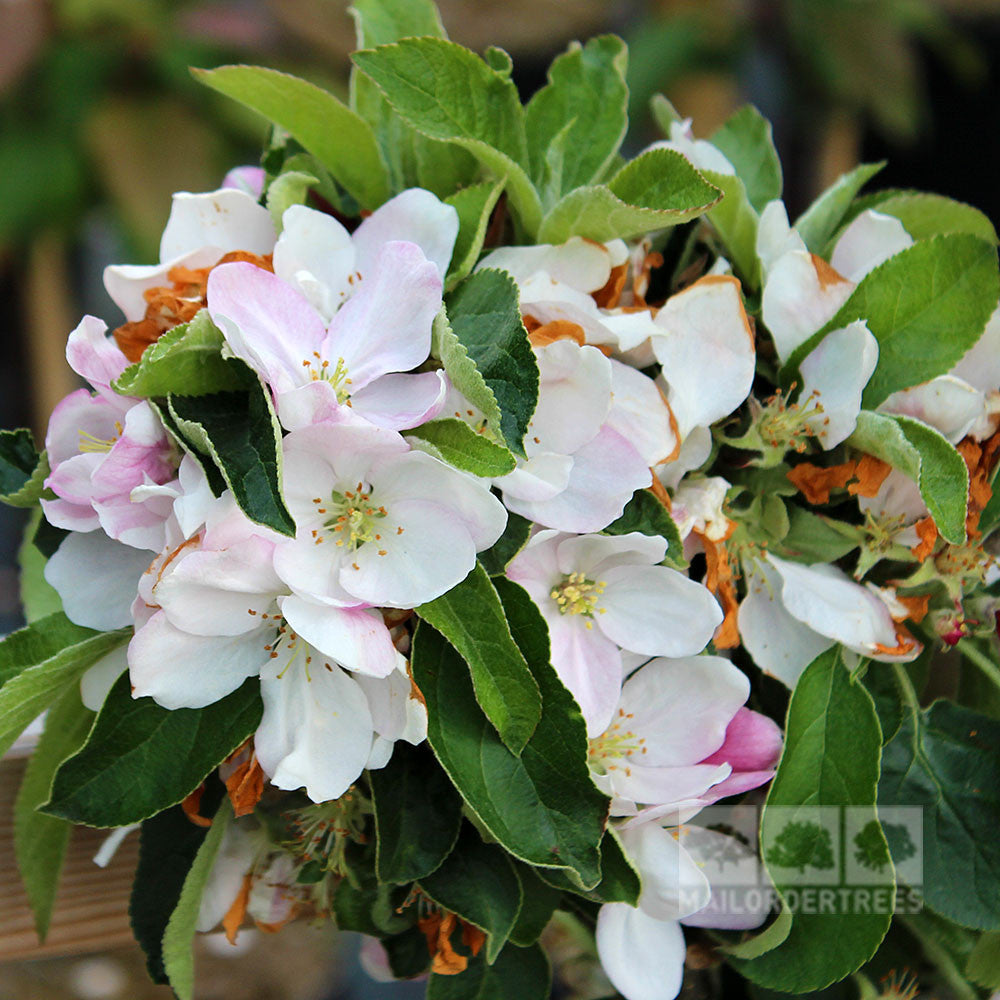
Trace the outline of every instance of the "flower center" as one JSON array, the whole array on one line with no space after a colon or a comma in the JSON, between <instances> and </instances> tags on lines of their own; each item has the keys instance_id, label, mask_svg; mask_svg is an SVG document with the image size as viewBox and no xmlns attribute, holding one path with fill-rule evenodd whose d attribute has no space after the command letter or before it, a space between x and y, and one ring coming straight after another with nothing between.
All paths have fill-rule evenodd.
<instances>
[{"instance_id":1,"label":"flower center","mask_svg":"<svg viewBox=\"0 0 1000 1000\"><path fill-rule=\"evenodd\" d=\"M108 439L102 439L91 433L82 429L78 431L79 439L79 452L84 453L108 453L124 431L122 424L116 420L114 427L116 432L114 436Z\"/></svg>"},{"instance_id":2,"label":"flower center","mask_svg":"<svg viewBox=\"0 0 1000 1000\"><path fill-rule=\"evenodd\" d=\"M324 360L318 352L313 352L313 356L302 361L303 368L307 369L311 381L326 381L332 385L336 393L339 405L349 404L351 379L348 374L348 369L343 358L339 357L332 367L329 360Z\"/></svg>"},{"instance_id":3,"label":"flower center","mask_svg":"<svg viewBox=\"0 0 1000 1000\"><path fill-rule=\"evenodd\" d=\"M581 615L589 619L593 618L595 613L605 613L606 609L598 607L598 602L606 587L605 581L596 581L586 578L582 572L577 572L564 576L562 581L553 588L550 594L561 614ZM592 621L587 621L587 628L592 628Z\"/></svg>"},{"instance_id":4,"label":"flower center","mask_svg":"<svg viewBox=\"0 0 1000 1000\"><path fill-rule=\"evenodd\" d=\"M621 768L615 761L648 753L645 744L647 739L639 737L630 727L633 713L626 713L620 708L614 721L605 732L589 741L588 757L591 768L601 773Z\"/></svg>"},{"instance_id":5,"label":"flower center","mask_svg":"<svg viewBox=\"0 0 1000 1000\"><path fill-rule=\"evenodd\" d=\"M378 554L383 557L388 552L381 543L386 532L385 521L389 512L384 505L378 505L372 498L372 488L360 481L354 490L333 491L327 501L319 497L312 499L317 514L322 520L322 527L331 532L336 541L336 546L352 552L367 543L379 543ZM320 529L313 529L312 534L316 545L320 544L326 536ZM395 533L402 534L404 529L396 526Z\"/></svg>"}]
</instances>

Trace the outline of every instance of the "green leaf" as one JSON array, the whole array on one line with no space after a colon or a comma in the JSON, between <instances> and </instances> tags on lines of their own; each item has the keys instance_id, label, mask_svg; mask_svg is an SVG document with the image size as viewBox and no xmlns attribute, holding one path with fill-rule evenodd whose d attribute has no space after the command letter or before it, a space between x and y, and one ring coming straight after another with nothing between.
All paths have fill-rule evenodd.
<instances>
[{"instance_id":1,"label":"green leaf","mask_svg":"<svg viewBox=\"0 0 1000 1000\"><path fill-rule=\"evenodd\" d=\"M567 892L571 892L597 904L620 902L635 906L641 892L641 883L639 874L624 852L617 834L612 827L605 832L601 845L601 880L595 887L584 889L577 885L561 870L538 869L535 874L549 886Z\"/></svg>"},{"instance_id":2,"label":"green leaf","mask_svg":"<svg viewBox=\"0 0 1000 1000\"><path fill-rule=\"evenodd\" d=\"M62 603L58 593L45 579L44 574L47 559L34 543L33 538L42 519L42 510L38 509L30 516L18 551L19 583L20 598L25 619L29 624L49 615L62 611Z\"/></svg>"},{"instance_id":3,"label":"green leaf","mask_svg":"<svg viewBox=\"0 0 1000 1000\"><path fill-rule=\"evenodd\" d=\"M676 523L665 506L649 489L636 490L620 517L603 529L606 534L619 535L634 532L639 532L646 535L663 537L667 542L667 553L664 561L675 568L686 568L687 564L683 551L683 546Z\"/></svg>"},{"instance_id":4,"label":"green leaf","mask_svg":"<svg viewBox=\"0 0 1000 1000\"><path fill-rule=\"evenodd\" d=\"M793 505L788 508L789 518L789 530L781 541L778 553L781 557L808 564L835 562L859 546L862 537L859 528L834 518L826 517Z\"/></svg>"},{"instance_id":5,"label":"green leaf","mask_svg":"<svg viewBox=\"0 0 1000 1000\"><path fill-rule=\"evenodd\" d=\"M576 235L602 242L617 238L628 238L683 223L703 214L722 199L721 190L709 182L679 153L666 149L654 149L644 153L624 166L606 185L581 187L564 196L545 216L538 233L538 242L559 244Z\"/></svg>"},{"instance_id":6,"label":"green leaf","mask_svg":"<svg viewBox=\"0 0 1000 1000\"><path fill-rule=\"evenodd\" d=\"M357 201L362 208L375 209L390 197L389 178L370 125L326 91L294 76L263 67L232 65L209 70L192 69L196 79L266 117L292 135Z\"/></svg>"},{"instance_id":7,"label":"green leaf","mask_svg":"<svg viewBox=\"0 0 1000 1000\"><path fill-rule=\"evenodd\" d=\"M509 449L476 432L468 423L456 418L443 418L430 421L404 433L413 447L419 448L456 467L480 477L490 478L505 475L515 468L516 460Z\"/></svg>"},{"instance_id":8,"label":"green leaf","mask_svg":"<svg viewBox=\"0 0 1000 1000\"><path fill-rule=\"evenodd\" d=\"M944 437L933 428L913 418L862 411L855 430L847 441L850 445L889 463L918 484L923 499L942 537L954 544L964 544L969 482L968 470L963 459Z\"/></svg>"},{"instance_id":9,"label":"green leaf","mask_svg":"<svg viewBox=\"0 0 1000 1000\"><path fill-rule=\"evenodd\" d=\"M481 824L514 856L534 866L569 869L578 886L595 886L601 878L599 848L609 801L592 785L587 764L587 730L577 706L550 666L545 622L524 591L505 579L496 580L513 633L542 692L543 710L538 726L519 757L503 744L477 705L466 665L442 637L422 622L417 628L412 659L414 678L426 700L428 711L428 739L436 756Z\"/></svg>"},{"instance_id":10,"label":"green leaf","mask_svg":"<svg viewBox=\"0 0 1000 1000\"><path fill-rule=\"evenodd\" d=\"M922 711L912 695L905 703L902 724L883 750L879 798L880 807L897 805L923 808L922 894L926 904L945 917L962 925L987 930L1000 929L1000 841L995 834L1000 825L1000 768L995 750L1000 744L1000 721L941 699ZM908 681L904 689L912 691Z\"/></svg>"},{"instance_id":11,"label":"green leaf","mask_svg":"<svg viewBox=\"0 0 1000 1000\"><path fill-rule=\"evenodd\" d=\"M508 564L526 545L531 532L532 521L508 511L508 520L503 534L491 548L479 553L479 561L490 576L503 575Z\"/></svg>"},{"instance_id":12,"label":"green leaf","mask_svg":"<svg viewBox=\"0 0 1000 1000\"><path fill-rule=\"evenodd\" d=\"M440 597L417 608L416 613L443 635L468 664L477 703L493 725L505 745L515 754L520 753L536 728L543 709L539 687L512 636L497 591L483 567L478 564L462 582Z\"/></svg>"},{"instance_id":13,"label":"green leaf","mask_svg":"<svg viewBox=\"0 0 1000 1000\"><path fill-rule=\"evenodd\" d=\"M354 0L351 10L356 22L358 48L369 48L398 41L404 38L425 36L446 37L436 4L429 0Z\"/></svg>"},{"instance_id":14,"label":"green leaf","mask_svg":"<svg viewBox=\"0 0 1000 1000\"><path fill-rule=\"evenodd\" d=\"M139 858L132 886L129 913L133 933L146 955L149 974L154 983L167 984L168 980L164 963L163 946L165 932L180 900L188 874L209 831L191 822L180 806L175 806L143 822L140 834ZM207 809L216 809L224 788L218 781L206 790L200 807Z\"/></svg>"},{"instance_id":15,"label":"green leaf","mask_svg":"<svg viewBox=\"0 0 1000 1000\"><path fill-rule=\"evenodd\" d=\"M32 909L39 941L44 941L47 934L71 827L66 821L41 814L35 809L47 799L55 771L63 761L82 746L95 715L82 705L79 692L75 687L68 690L48 712L43 733L29 759L14 805L14 845L18 868Z\"/></svg>"},{"instance_id":16,"label":"green leaf","mask_svg":"<svg viewBox=\"0 0 1000 1000\"><path fill-rule=\"evenodd\" d=\"M524 456L523 441L537 404L539 376L537 362L521 318L518 289L512 276L504 271L488 268L473 273L448 296L446 303L451 332L475 367L499 410L498 426L493 425L495 414L479 402L484 396L453 343L443 349L452 355L452 366L443 358L448 374L457 368L461 382L455 379L455 386L475 405L482 409L490 426L499 434L515 454ZM466 392L464 384L469 384L475 395ZM442 331L441 335L446 344L449 338Z\"/></svg>"},{"instance_id":17,"label":"green leaf","mask_svg":"<svg viewBox=\"0 0 1000 1000\"><path fill-rule=\"evenodd\" d=\"M815 200L795 222L794 226L811 252L821 253L847 213L851 203L861 188L885 166L884 162L861 165L842 175Z\"/></svg>"},{"instance_id":18,"label":"green leaf","mask_svg":"<svg viewBox=\"0 0 1000 1000\"><path fill-rule=\"evenodd\" d=\"M495 183L485 182L463 188L443 200L456 209L459 219L459 228L446 281L446 289L451 290L471 272L477 261L482 250L490 218L503 189L503 183L499 181Z\"/></svg>"},{"instance_id":19,"label":"green leaf","mask_svg":"<svg viewBox=\"0 0 1000 1000\"><path fill-rule=\"evenodd\" d=\"M436 870L452 850L458 837L462 819L462 799L425 746L414 747L399 740L388 764L383 768L370 771L369 777L373 798L376 829L376 872L381 882L406 883L425 877Z\"/></svg>"},{"instance_id":20,"label":"green leaf","mask_svg":"<svg viewBox=\"0 0 1000 1000\"><path fill-rule=\"evenodd\" d=\"M172 393L182 393L188 397L242 388L246 384L238 369L223 359L221 351L225 342L222 333L212 322L207 309L202 309L190 322L172 328L144 352L140 361L127 368L113 383L113 389L124 395L142 397L162 397Z\"/></svg>"},{"instance_id":21,"label":"green leaf","mask_svg":"<svg viewBox=\"0 0 1000 1000\"><path fill-rule=\"evenodd\" d=\"M202 896L233 811L227 797L223 799L185 877L177 903L171 914L162 938L162 959L166 978L180 1000L192 1000L194 993L194 961L192 949Z\"/></svg>"},{"instance_id":22,"label":"green leaf","mask_svg":"<svg viewBox=\"0 0 1000 1000\"><path fill-rule=\"evenodd\" d=\"M483 955L471 960L467 969L458 975L431 974L426 994L427 1000L549 1000L551 987L551 973L545 952L537 944L525 949L509 944L492 965L487 964Z\"/></svg>"},{"instance_id":23,"label":"green leaf","mask_svg":"<svg viewBox=\"0 0 1000 1000\"><path fill-rule=\"evenodd\" d=\"M283 216L286 210L292 206L305 204L310 190L319 183L319 179L312 174L296 170L286 170L277 176L268 186L266 194L266 204L275 226L276 231L280 234L283 228Z\"/></svg>"},{"instance_id":24,"label":"green leaf","mask_svg":"<svg viewBox=\"0 0 1000 1000\"><path fill-rule=\"evenodd\" d=\"M833 318L824 327L795 350L780 374L783 383L790 384L801 361L828 333L861 318L879 342L879 362L863 393L863 407L871 410L894 392L923 382L949 370L979 339L1000 295L996 247L968 234L951 234L924 240L898 253L868 274Z\"/></svg>"},{"instance_id":25,"label":"green leaf","mask_svg":"<svg viewBox=\"0 0 1000 1000\"><path fill-rule=\"evenodd\" d=\"M497 178L506 178L510 200L528 235L534 235L541 219L541 205L526 171L528 160L523 109L513 82L467 49L440 38L412 38L351 54L354 64L375 83L391 106L410 126L431 139L452 142L467 150Z\"/></svg>"},{"instance_id":26,"label":"green leaf","mask_svg":"<svg viewBox=\"0 0 1000 1000\"><path fill-rule=\"evenodd\" d=\"M98 827L116 827L138 822L179 802L202 783L210 772L258 727L263 709L258 678L249 678L238 690L205 708L167 710L148 697L133 699L127 672L112 687L83 748L59 768L44 812L75 822Z\"/></svg>"},{"instance_id":27,"label":"green leaf","mask_svg":"<svg viewBox=\"0 0 1000 1000\"><path fill-rule=\"evenodd\" d=\"M99 632L72 624L60 611L41 619L26 627L9 635L0 642L0 757L4 754L28 725L63 694L99 658L126 641L132 631Z\"/></svg>"},{"instance_id":28,"label":"green leaf","mask_svg":"<svg viewBox=\"0 0 1000 1000\"><path fill-rule=\"evenodd\" d=\"M745 187L739 177L710 171L702 171L706 180L723 192L723 199L708 211L707 216L725 244L726 252L735 270L749 290L756 291L760 286L760 263L757 255L756 246L759 218L749 201Z\"/></svg>"},{"instance_id":29,"label":"green leaf","mask_svg":"<svg viewBox=\"0 0 1000 1000\"><path fill-rule=\"evenodd\" d=\"M180 432L204 454L211 457L244 513L253 521L290 537L295 535L295 523L284 502L281 491L281 431L268 391L257 380L247 391L217 393L201 396L168 396L168 410Z\"/></svg>"},{"instance_id":30,"label":"green leaf","mask_svg":"<svg viewBox=\"0 0 1000 1000\"><path fill-rule=\"evenodd\" d=\"M711 137L711 143L723 153L734 167L736 174L744 185L751 204L759 213L769 201L781 198L783 185L781 165L774 145L771 124L753 105L745 105L733 114Z\"/></svg>"},{"instance_id":31,"label":"green leaf","mask_svg":"<svg viewBox=\"0 0 1000 1000\"><path fill-rule=\"evenodd\" d=\"M994 990L1000 989L1000 932L993 931L983 934L974 947L968 959L966 967L966 974L970 980L979 985Z\"/></svg>"},{"instance_id":32,"label":"green leaf","mask_svg":"<svg viewBox=\"0 0 1000 1000\"><path fill-rule=\"evenodd\" d=\"M860 829L871 830L869 850L878 869L885 872L884 879L869 886L863 903L842 893L831 912L795 912L788 935L779 945L750 960L731 959L740 973L764 987L798 993L822 989L856 971L874 954L890 926L891 912L871 912L871 892L877 889L893 898L894 880L885 838L878 823L875 805L881 747L881 732L872 699L861 684L852 682L837 646L815 659L800 677L789 704L784 750L767 798L761 824L761 850L772 879L782 897L805 880L793 877L810 869L819 873L835 866L831 831L823 825L823 813L816 807L832 807L837 824L844 814Z\"/></svg>"},{"instance_id":33,"label":"green leaf","mask_svg":"<svg viewBox=\"0 0 1000 1000\"><path fill-rule=\"evenodd\" d=\"M656 93L650 98L649 107L654 120L659 128L665 136L669 137L671 124L682 122L683 118L677 111L672 102L661 93Z\"/></svg>"},{"instance_id":34,"label":"green leaf","mask_svg":"<svg viewBox=\"0 0 1000 1000\"><path fill-rule=\"evenodd\" d=\"M920 240L943 234L966 233L996 245L998 240L995 228L987 216L972 206L941 195L917 191L887 190L857 201L848 217L848 222L865 209L870 209L899 219L913 240Z\"/></svg>"},{"instance_id":35,"label":"green leaf","mask_svg":"<svg viewBox=\"0 0 1000 1000\"><path fill-rule=\"evenodd\" d=\"M732 945L719 945L720 950L733 958L748 960L754 959L776 948L786 940L791 930L793 918L790 910L784 904L775 918L765 929L748 939Z\"/></svg>"},{"instance_id":36,"label":"green leaf","mask_svg":"<svg viewBox=\"0 0 1000 1000\"><path fill-rule=\"evenodd\" d=\"M45 490L44 481L51 471L44 451L40 455L35 446L31 432L27 428L0 431L0 502L16 507L34 507Z\"/></svg>"},{"instance_id":37,"label":"green leaf","mask_svg":"<svg viewBox=\"0 0 1000 1000\"><path fill-rule=\"evenodd\" d=\"M440 906L455 913L487 934L486 961L492 965L506 943L517 920L522 900L521 884L504 851L496 844L485 844L470 823L464 823L453 851L436 871L420 880L420 888Z\"/></svg>"},{"instance_id":38,"label":"green leaf","mask_svg":"<svg viewBox=\"0 0 1000 1000\"><path fill-rule=\"evenodd\" d=\"M521 883L522 901L516 922L510 933L510 941L517 946L526 947L536 942L548 924L560 902L562 894L560 890L550 885L541 879L534 869L508 857L508 863L512 864Z\"/></svg>"},{"instance_id":39,"label":"green leaf","mask_svg":"<svg viewBox=\"0 0 1000 1000\"><path fill-rule=\"evenodd\" d=\"M531 175L537 187L552 192L554 201L564 194L598 179L613 161L627 130L628 88L625 81L627 50L623 41L612 34L590 39L583 48L576 42L553 61L548 71L548 83L534 94L525 110L525 117ZM574 155L563 159L558 178L546 178L546 151L555 136L564 133L563 143Z\"/></svg>"}]
</instances>

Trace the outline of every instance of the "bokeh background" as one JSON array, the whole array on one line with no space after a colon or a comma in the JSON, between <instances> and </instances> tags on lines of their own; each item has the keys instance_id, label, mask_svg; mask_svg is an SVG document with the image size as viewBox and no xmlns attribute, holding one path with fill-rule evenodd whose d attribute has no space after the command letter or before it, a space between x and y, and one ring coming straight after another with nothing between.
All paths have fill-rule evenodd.
<instances>
[{"instance_id":1,"label":"bokeh background","mask_svg":"<svg viewBox=\"0 0 1000 1000\"><path fill-rule=\"evenodd\" d=\"M263 121L194 82L187 67L250 61L288 70L344 94L354 29L344 0L0 0L0 427L30 426L41 443L50 409L77 384L63 357L65 339L83 312L120 322L100 282L107 263L153 263L173 190L212 190L231 165L255 162L264 133ZM544 82L547 64L569 41L612 30L629 40L633 127L627 145L633 153L657 137L646 109L651 95L663 91L706 137L740 104L752 100L772 122L785 170L786 200L793 217L827 184L859 161L889 160L874 186L917 187L971 202L1000 223L1000 0L439 0L450 37L474 49L500 44L514 56L514 78L525 99ZM127 842L107 872L89 862L101 838L89 831L74 839L50 941L38 950L10 850L10 806L23 761L0 761L0 1000L139 1000L170 997L170 991L147 984L141 954L129 943L124 909L135 845ZM377 984L364 973L356 941L308 926L292 926L276 937L246 931L236 948L210 936L200 943L198 996L206 1000L404 1000L424 994L419 984ZM0 635L20 624L16 563L25 523L22 512L0 507ZM569 931L555 927L551 943L563 972L563 996L589 1000L608 993ZM684 993L698 997L702 981L691 975Z\"/></svg>"}]
</instances>

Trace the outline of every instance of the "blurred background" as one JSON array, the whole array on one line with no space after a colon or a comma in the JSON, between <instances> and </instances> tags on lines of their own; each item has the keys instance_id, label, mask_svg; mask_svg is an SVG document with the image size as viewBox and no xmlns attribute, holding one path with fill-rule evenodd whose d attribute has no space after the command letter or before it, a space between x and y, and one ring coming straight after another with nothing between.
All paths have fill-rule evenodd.
<instances>
[{"instance_id":1,"label":"blurred background","mask_svg":"<svg viewBox=\"0 0 1000 1000\"><path fill-rule=\"evenodd\" d=\"M192 81L187 69L235 62L266 63L344 93L354 29L343 0L0 0L0 427L30 426L41 443L51 407L77 385L63 358L66 337L84 312L120 322L100 282L107 263L153 263L173 190L212 190L231 165L256 162L265 129L261 120ZM793 217L825 186L859 161L889 160L874 184L934 190L976 205L1000 223L1000 87L1000 0L439 0L450 37L474 49L500 44L514 56L514 77L525 99L544 82L547 63L573 39L613 30L631 43L632 153L657 137L647 109L650 96L661 91L707 136L740 104L751 100L772 120L785 171L786 199ZM22 762L0 762L0 1000L139 1000L170 996L168 989L149 986L123 912L135 847L127 843L108 872L89 863L100 837L85 832L74 842L49 945L38 951L10 853L10 807ZM200 944L198 997L234 1000L381 1000L423 996L419 984L377 986L362 970L353 944L304 925L271 936L245 937L237 949L209 937ZM20 625L15 561L24 526L23 512L0 507L0 634ZM574 998L600 997L606 992L571 938L556 929L554 941ZM693 976L685 994L699 995Z\"/></svg>"}]
</instances>

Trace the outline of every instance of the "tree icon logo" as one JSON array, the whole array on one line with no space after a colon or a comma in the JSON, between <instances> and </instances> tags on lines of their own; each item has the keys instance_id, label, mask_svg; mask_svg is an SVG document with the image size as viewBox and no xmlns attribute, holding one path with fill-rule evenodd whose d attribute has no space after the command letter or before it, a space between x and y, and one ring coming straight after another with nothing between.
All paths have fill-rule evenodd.
<instances>
[{"instance_id":1,"label":"tree icon logo","mask_svg":"<svg viewBox=\"0 0 1000 1000\"><path fill-rule=\"evenodd\" d=\"M765 853L765 859L770 866L795 869L804 875L807 867L822 870L832 869L835 865L830 831L816 822L792 820L786 824Z\"/></svg>"}]
</instances>

